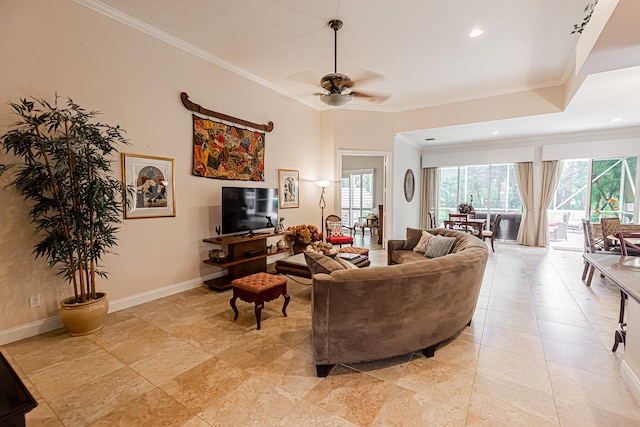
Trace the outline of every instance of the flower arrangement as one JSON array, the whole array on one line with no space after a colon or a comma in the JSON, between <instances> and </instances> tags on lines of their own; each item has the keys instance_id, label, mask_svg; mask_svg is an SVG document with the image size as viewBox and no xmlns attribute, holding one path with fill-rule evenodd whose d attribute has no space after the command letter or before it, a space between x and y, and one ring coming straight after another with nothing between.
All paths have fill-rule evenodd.
<instances>
[{"instance_id":1,"label":"flower arrangement","mask_svg":"<svg viewBox=\"0 0 640 427\"><path fill-rule=\"evenodd\" d=\"M470 195L470 200L469 204L465 203L464 202L459 205L458 205L457 209L459 213L469 213L474 212L474 208L472 204L473 202L473 195Z\"/></svg>"},{"instance_id":2,"label":"flower arrangement","mask_svg":"<svg viewBox=\"0 0 640 427\"><path fill-rule=\"evenodd\" d=\"M319 232L317 227L313 225L307 225L303 224L301 225L288 227L287 230L288 233L286 237L289 240L297 243L308 244L321 240L322 240L322 236Z\"/></svg>"}]
</instances>

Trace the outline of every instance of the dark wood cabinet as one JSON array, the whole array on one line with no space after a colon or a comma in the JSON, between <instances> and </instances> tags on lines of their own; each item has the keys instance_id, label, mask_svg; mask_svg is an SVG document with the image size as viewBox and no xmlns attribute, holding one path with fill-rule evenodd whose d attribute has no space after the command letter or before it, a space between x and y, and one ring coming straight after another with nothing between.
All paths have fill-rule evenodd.
<instances>
[{"instance_id":1,"label":"dark wood cabinet","mask_svg":"<svg viewBox=\"0 0 640 427\"><path fill-rule=\"evenodd\" d=\"M267 272L267 257L275 254L291 252L289 248L286 248L273 253L267 253L267 237L285 236L285 234L254 234L256 235L246 237L230 236L203 239L204 242L219 246L227 253L227 258L220 262L207 259L202 262L218 267L227 269L227 274L224 276L205 281L206 285L215 290L222 291L231 288L231 281L238 278L259 272Z\"/></svg>"},{"instance_id":2,"label":"dark wood cabinet","mask_svg":"<svg viewBox=\"0 0 640 427\"><path fill-rule=\"evenodd\" d=\"M0 353L0 426L24 426L25 422L24 415L37 406L37 401L35 400L2 353Z\"/></svg>"},{"instance_id":3,"label":"dark wood cabinet","mask_svg":"<svg viewBox=\"0 0 640 427\"><path fill-rule=\"evenodd\" d=\"M379 212L378 215L378 244L382 245L383 241L383 226L384 222L383 209L383 205L378 205Z\"/></svg>"}]
</instances>

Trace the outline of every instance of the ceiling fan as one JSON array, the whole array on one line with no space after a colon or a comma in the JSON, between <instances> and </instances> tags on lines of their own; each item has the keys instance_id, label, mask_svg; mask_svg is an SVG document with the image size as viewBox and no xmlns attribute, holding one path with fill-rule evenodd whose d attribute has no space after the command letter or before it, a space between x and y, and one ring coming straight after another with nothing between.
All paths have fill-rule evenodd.
<instances>
[{"instance_id":1,"label":"ceiling fan","mask_svg":"<svg viewBox=\"0 0 640 427\"><path fill-rule=\"evenodd\" d=\"M321 78L320 83L323 88L329 93L316 93L324 103L330 106L337 107L345 104L350 101L353 97L358 97L369 98L372 102L376 101L381 102L385 101L389 97L371 95L361 92L352 91L351 88L355 83L349 76L337 72L337 31L342 28L343 24L341 20L335 19L328 22L328 26L334 31L334 72L326 75Z\"/></svg>"}]
</instances>

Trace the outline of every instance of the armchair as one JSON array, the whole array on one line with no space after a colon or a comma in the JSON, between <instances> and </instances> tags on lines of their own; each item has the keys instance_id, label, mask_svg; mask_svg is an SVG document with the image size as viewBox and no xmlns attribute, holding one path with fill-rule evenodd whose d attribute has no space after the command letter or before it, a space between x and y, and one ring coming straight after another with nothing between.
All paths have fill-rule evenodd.
<instances>
[{"instance_id":1,"label":"armchair","mask_svg":"<svg viewBox=\"0 0 640 427\"><path fill-rule=\"evenodd\" d=\"M326 231L327 235L326 240L328 243L335 244L339 245L340 247L344 244L348 244L353 245L353 237L344 235L343 230L344 226L340 217L336 215L329 215L326 219Z\"/></svg>"},{"instance_id":2,"label":"armchair","mask_svg":"<svg viewBox=\"0 0 640 427\"><path fill-rule=\"evenodd\" d=\"M377 233L378 223L378 218L375 214L370 214L365 217L361 217L361 220L355 223L354 224L354 232L356 232L358 228L361 228L363 237L364 239L365 229L369 228L372 234L374 229L375 229Z\"/></svg>"}]
</instances>

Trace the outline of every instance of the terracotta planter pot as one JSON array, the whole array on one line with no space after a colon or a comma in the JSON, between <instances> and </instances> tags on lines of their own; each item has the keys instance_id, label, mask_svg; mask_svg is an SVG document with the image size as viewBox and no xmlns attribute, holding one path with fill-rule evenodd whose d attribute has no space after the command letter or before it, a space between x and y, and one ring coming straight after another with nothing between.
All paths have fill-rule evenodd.
<instances>
[{"instance_id":1,"label":"terracotta planter pot","mask_svg":"<svg viewBox=\"0 0 640 427\"><path fill-rule=\"evenodd\" d=\"M82 303L75 304L69 302L73 301L73 297L63 300L60 304L59 315L63 323L71 336L78 336L90 334L102 329L104 319L108 311L109 304L106 293L97 293L97 299Z\"/></svg>"}]
</instances>

